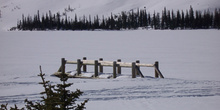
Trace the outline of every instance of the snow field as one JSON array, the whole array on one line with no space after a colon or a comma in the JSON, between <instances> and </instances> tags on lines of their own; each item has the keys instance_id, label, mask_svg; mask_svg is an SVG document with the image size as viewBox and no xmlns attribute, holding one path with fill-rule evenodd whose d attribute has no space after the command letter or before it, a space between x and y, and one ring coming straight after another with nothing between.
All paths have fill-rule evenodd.
<instances>
[{"instance_id":1,"label":"snow field","mask_svg":"<svg viewBox=\"0 0 220 110\"><path fill-rule=\"evenodd\" d=\"M109 101L104 101L106 102L101 101L97 101L91 102L87 104L87 109L96 110L103 110L103 109L107 110L111 110L113 109L118 110L118 108L128 110L136 110L134 109L143 110L156 110L160 109L167 110L173 110L177 109L182 110L194 110L196 109L201 110L205 110L209 109L218 110L219 108L219 106L217 106L219 101L219 96L217 99L213 97L202 97L198 98L178 98L160 99L153 99L149 100L145 99L125 100ZM97 106L93 106L96 104L97 104ZM213 105L212 106L212 107L209 106Z\"/></svg>"},{"instance_id":2,"label":"snow field","mask_svg":"<svg viewBox=\"0 0 220 110\"><path fill-rule=\"evenodd\" d=\"M0 21L0 98L0 104L7 103L11 105L16 104L20 107L24 106L24 99L29 98L27 99L35 101L40 99L39 93L43 90L42 86L37 83L41 81L37 75L39 72L39 65L41 65L44 73L46 73L46 80L50 80L54 84L59 83L59 78L49 76L60 68L60 59L65 58L68 60L74 60L81 59L86 56L89 60L96 60L100 58L109 61L114 61L120 58L125 62L132 62L139 60L143 63L152 63L159 61L161 71L166 79L157 79L153 78L154 74L153 68L141 68L142 72L146 78L142 78L130 79L131 69L122 69L123 76L113 79L70 79L67 81L74 84L70 90L81 89L85 94L80 98L79 102L88 98L91 100L86 104L87 110L106 110L110 109L121 110L156 110L160 109L167 110L173 109L184 110L205 110L209 109L216 110L220 108L219 102L220 98L220 82L219 78L220 52L219 48L220 46L220 31L216 30L190 30L172 31L168 30L164 31L155 30L117 31L60 31L16 32L5 31L16 25L18 20L20 20L23 13L25 16L36 14L38 9L43 15L50 10L53 13L64 13L66 8L71 7L74 11L65 13L70 17L86 15L90 15L109 16L111 13L116 14L122 11L127 11L138 8L142 9L146 8L147 12L161 12L165 7L170 10L184 10L189 9L190 5L196 10L204 10L208 9L212 11L216 8L220 8L220 0L124 0L65 0L65 2L58 0L1 0L0 3L1 16ZM67 65L67 71L76 69L75 65ZM111 73L113 69L104 67L104 72ZM93 73L93 67L89 66L88 71Z\"/></svg>"},{"instance_id":3,"label":"snow field","mask_svg":"<svg viewBox=\"0 0 220 110\"><path fill-rule=\"evenodd\" d=\"M2 32L0 44L1 54L0 56L2 65L2 75L6 75L9 73L17 77L19 77L15 71L22 71L19 75L23 75L37 73L39 72L39 64L44 68L45 73L51 74L58 70L61 58L66 58L66 60L73 60L82 59L82 57L86 56L88 60L94 60L102 58L107 61L116 61L118 58L125 62L132 62L139 60L143 63L147 63L154 64L155 61L159 61L160 65L160 69L164 76L170 78L193 79L215 80L219 80L218 76L219 69L217 66L220 60L219 53L220 55L220 50L215 49L219 47L219 31L215 30L182 31L150 31L140 30L138 31L98 31L94 32L88 31L78 31L40 32ZM140 68L145 76L151 76L154 74L147 71L154 71L150 68ZM71 70L75 69L74 67L68 66ZM107 70L112 68L103 68ZM126 69L130 73L130 69ZM89 70L93 72L93 69ZM112 72L111 70L106 72Z\"/></svg>"},{"instance_id":4,"label":"snow field","mask_svg":"<svg viewBox=\"0 0 220 110\"><path fill-rule=\"evenodd\" d=\"M142 72L146 78L138 78L134 79L130 78L131 72L130 68L122 69L122 73L125 77L119 77L115 79L69 79L68 82L74 83L70 90L81 89L85 94L80 98L79 102L85 99L91 99L86 106L88 110L110 109L114 108L124 110L137 108L140 110L150 109L148 110L165 109L198 109L205 110L208 108L216 110L220 107L217 103L220 99L219 97L220 93L219 68L220 51L218 50L220 38L218 37L220 31L216 30L192 30L171 31L137 30L135 31L59 31L19 32L1 32L0 43L0 67L1 71L0 78L0 103L5 103L23 105L23 100L27 98L30 100L39 100L39 93L44 89L37 83L41 81L37 75L39 72L39 65L41 65L44 73L46 73L46 79L52 81L53 84L59 83L59 78L49 76L59 69L61 62L61 58L65 58L68 60L74 60L81 59L85 56L90 60L102 58L108 61L114 61L120 58L125 62L132 62L139 60L143 63L153 63L159 61L161 71L166 79L157 79L153 78L154 74L153 68L141 68ZM67 71L76 69L76 65L67 65ZM113 68L104 67L104 72L111 73ZM93 66L88 66L88 71L93 72Z\"/></svg>"}]
</instances>

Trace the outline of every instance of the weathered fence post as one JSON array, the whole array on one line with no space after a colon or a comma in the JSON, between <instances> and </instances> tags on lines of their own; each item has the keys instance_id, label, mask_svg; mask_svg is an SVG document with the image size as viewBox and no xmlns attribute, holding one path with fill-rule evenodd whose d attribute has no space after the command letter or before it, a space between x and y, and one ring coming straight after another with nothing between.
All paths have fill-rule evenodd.
<instances>
[{"instance_id":1,"label":"weathered fence post","mask_svg":"<svg viewBox=\"0 0 220 110\"><path fill-rule=\"evenodd\" d=\"M117 65L117 73L120 74L121 74L121 66L119 65ZM121 59L118 59L117 62L121 62Z\"/></svg>"},{"instance_id":2,"label":"weathered fence post","mask_svg":"<svg viewBox=\"0 0 220 110\"><path fill-rule=\"evenodd\" d=\"M98 75L98 60L95 60L94 63L94 77L97 77Z\"/></svg>"},{"instance_id":3,"label":"weathered fence post","mask_svg":"<svg viewBox=\"0 0 220 110\"><path fill-rule=\"evenodd\" d=\"M135 66L136 68L136 63L134 61L132 64L132 78L136 78L136 71Z\"/></svg>"},{"instance_id":4,"label":"weathered fence post","mask_svg":"<svg viewBox=\"0 0 220 110\"><path fill-rule=\"evenodd\" d=\"M83 72L87 72L87 65L85 64L83 64ZM83 60L87 60L87 58L85 57L83 57Z\"/></svg>"},{"instance_id":5,"label":"weathered fence post","mask_svg":"<svg viewBox=\"0 0 220 110\"><path fill-rule=\"evenodd\" d=\"M116 73L116 69L117 65L115 60L113 63L113 78L116 78L117 77Z\"/></svg>"},{"instance_id":6,"label":"weathered fence post","mask_svg":"<svg viewBox=\"0 0 220 110\"><path fill-rule=\"evenodd\" d=\"M99 72L103 73L103 67L100 63L99 68ZM99 61L103 61L103 58L100 58Z\"/></svg>"},{"instance_id":7,"label":"weathered fence post","mask_svg":"<svg viewBox=\"0 0 220 110\"><path fill-rule=\"evenodd\" d=\"M159 77L159 73L157 71L159 68L159 62L157 60L154 65L155 67L155 78L158 78ZM157 70L156 71L156 69L157 69Z\"/></svg>"},{"instance_id":8,"label":"weathered fence post","mask_svg":"<svg viewBox=\"0 0 220 110\"><path fill-rule=\"evenodd\" d=\"M80 59L78 59L77 62L77 75L78 77L81 73L81 66L82 64Z\"/></svg>"},{"instance_id":9,"label":"weathered fence post","mask_svg":"<svg viewBox=\"0 0 220 110\"><path fill-rule=\"evenodd\" d=\"M62 58L61 61L61 73L64 74L65 74L65 66L66 62L65 58Z\"/></svg>"},{"instance_id":10,"label":"weathered fence post","mask_svg":"<svg viewBox=\"0 0 220 110\"><path fill-rule=\"evenodd\" d=\"M138 71L136 71L136 75L140 75ZM136 63L140 63L140 61L138 60L136 60ZM139 68L141 67L137 66L138 69L141 69Z\"/></svg>"},{"instance_id":11,"label":"weathered fence post","mask_svg":"<svg viewBox=\"0 0 220 110\"><path fill-rule=\"evenodd\" d=\"M160 78L164 78L164 77L160 71L159 68L159 62L158 61L154 63L156 64L154 65L155 69L155 76L157 79L160 75Z\"/></svg>"}]
</instances>

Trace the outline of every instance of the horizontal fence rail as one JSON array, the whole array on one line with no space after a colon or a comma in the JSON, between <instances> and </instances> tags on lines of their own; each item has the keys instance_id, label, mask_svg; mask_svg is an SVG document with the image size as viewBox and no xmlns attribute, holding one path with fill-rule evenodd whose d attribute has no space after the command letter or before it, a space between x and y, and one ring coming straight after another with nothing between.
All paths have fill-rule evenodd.
<instances>
[{"instance_id":1,"label":"horizontal fence rail","mask_svg":"<svg viewBox=\"0 0 220 110\"><path fill-rule=\"evenodd\" d=\"M113 66L113 62L111 61L98 61L99 64L103 66ZM122 62L116 62L116 64L122 67L132 67L132 63ZM95 60L82 60L82 64L87 65L94 65L95 64ZM154 64L144 64L136 63L136 66L143 67L154 67ZM77 61L67 61L66 64L77 64Z\"/></svg>"}]
</instances>

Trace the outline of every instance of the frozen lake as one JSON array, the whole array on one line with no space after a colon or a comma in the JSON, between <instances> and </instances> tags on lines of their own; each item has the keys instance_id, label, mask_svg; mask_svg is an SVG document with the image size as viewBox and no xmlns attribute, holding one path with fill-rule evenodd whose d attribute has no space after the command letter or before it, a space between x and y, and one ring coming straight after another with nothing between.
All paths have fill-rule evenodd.
<instances>
[{"instance_id":1,"label":"frozen lake","mask_svg":"<svg viewBox=\"0 0 220 110\"><path fill-rule=\"evenodd\" d=\"M134 108L144 109L148 108L151 110L163 107L166 109L176 109L167 105L174 103L180 106L185 106L191 103L196 103L192 106L184 109L197 109L201 107L217 110L220 106L216 103L220 101L220 76L219 72L220 58L220 30L187 30L173 31L167 30L163 31L151 30L138 30L134 31L68 31L16 32L0 32L0 81L0 103L5 103L14 104L12 103L22 104L25 98L33 100L39 99L38 93L43 90L39 84L40 78L36 76L39 72L39 65L43 67L43 71L47 76L47 80L58 82L58 78L49 76L58 70L61 58L65 58L68 60L73 60L82 59L82 57L86 57L91 60L97 60L101 58L108 61L115 61L120 58L125 62L132 62L139 60L143 63L152 63L159 61L161 71L166 79L143 78L131 79L132 78L91 80L81 79L69 79L69 81L74 83L73 89L78 88L85 92L81 99L89 98L88 109L107 109L104 107L110 107L116 105L123 109L127 107ZM145 76L154 76L154 70L151 68L141 68L142 72ZM123 69L121 74L130 75L130 69ZM71 70L76 69L76 66L68 66L67 69ZM104 71L111 72L111 68L104 68ZM163 103L160 107L156 107L158 102ZM97 107L93 105L98 103L103 104ZM130 103L136 103L131 107ZM212 102L207 103L204 100Z\"/></svg>"}]
</instances>

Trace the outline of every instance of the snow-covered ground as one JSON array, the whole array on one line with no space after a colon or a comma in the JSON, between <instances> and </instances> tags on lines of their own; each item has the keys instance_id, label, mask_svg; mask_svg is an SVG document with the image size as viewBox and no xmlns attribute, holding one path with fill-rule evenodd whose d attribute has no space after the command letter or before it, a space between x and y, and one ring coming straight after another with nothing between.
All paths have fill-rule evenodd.
<instances>
[{"instance_id":1,"label":"snow-covered ground","mask_svg":"<svg viewBox=\"0 0 220 110\"><path fill-rule=\"evenodd\" d=\"M90 99L86 106L88 110L106 110L110 109L121 110L156 110L160 109L167 110L173 109L184 110L218 110L220 107L220 76L219 72L220 58L220 30L178 30L174 31L168 30L161 31L157 30L105 31L43 31L33 32L27 31L23 32L19 31L6 31L17 24L17 20L21 20L22 14L31 15L36 14L38 9L42 14L51 10L53 14L57 12L64 13L68 7L75 10L72 12L66 12L68 16L80 15L106 15L115 14L137 8L144 9L144 7L150 12L154 11L159 12L165 7L168 9L181 10L189 9L190 5L196 10L203 10L208 9L212 11L216 8L220 8L220 4L219 0L64 0L27 0L0 0L0 14L1 12L0 21L0 104L4 103L23 105L24 99L35 100L39 100L40 96L39 93L44 89L37 83L41 81L37 75L39 72L39 65L41 65L44 73L46 73L46 79L59 84L59 79L50 75L57 71L61 63L61 58L65 58L68 60L76 60L85 57L90 60L97 60L101 58L108 61L115 61L120 58L125 62L132 62L139 60L143 63L152 63L159 61L161 71L166 79L154 79L154 68L141 68L145 78L131 78L131 69L127 68L122 69L123 77L119 77L115 79L69 79L68 81L75 84L69 89L74 90L77 88L83 91L84 93L80 100ZM104 73L112 73L112 68L105 66ZM68 65L67 70L75 70L77 65ZM89 66L88 71L93 72L93 67Z\"/></svg>"},{"instance_id":2,"label":"snow-covered ground","mask_svg":"<svg viewBox=\"0 0 220 110\"><path fill-rule=\"evenodd\" d=\"M61 63L61 58L65 58L68 60L75 60L80 59L85 56L91 60L102 58L109 61L114 61L120 58L125 62L131 62L139 60L143 63L153 63L159 61L161 71L166 79L156 79L149 76L154 76L154 68L141 68L142 72L146 78L139 78L133 79L130 77L131 73L131 68L122 69L122 74L126 76L113 79L69 79L69 82L75 83L70 90L81 89L84 93L80 100L89 98L90 100L86 106L88 110L114 109L127 110L132 110L136 108L140 110L173 109L178 109L182 110L189 109L198 109L205 110L207 109L218 110L220 97L220 81L219 77L220 51L218 48L220 47L220 31L216 30L187 30L173 31L137 30L135 31L64 31L16 32L8 32L2 31L0 39L0 74L0 103L7 103L12 104L16 103L22 105L24 99L39 100L39 93L44 89L37 83L41 81L37 75L39 72L39 65L42 65L43 72L47 74L47 79L55 83L59 82L58 78L49 76L53 73L57 71ZM67 65L67 70L72 70L76 69L76 65ZM103 72L112 73L112 68L106 67ZM91 73L94 69L91 65L88 69Z\"/></svg>"}]
</instances>

